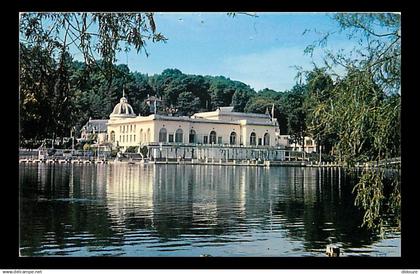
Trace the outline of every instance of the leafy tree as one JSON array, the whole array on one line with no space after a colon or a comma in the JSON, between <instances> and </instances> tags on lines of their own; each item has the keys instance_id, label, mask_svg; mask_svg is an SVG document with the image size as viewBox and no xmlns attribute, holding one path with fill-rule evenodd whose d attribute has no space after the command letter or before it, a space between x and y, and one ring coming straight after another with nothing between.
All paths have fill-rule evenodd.
<instances>
[{"instance_id":1,"label":"leafy tree","mask_svg":"<svg viewBox=\"0 0 420 274\"><path fill-rule=\"evenodd\" d=\"M197 112L200 106L200 102L199 98L194 96L192 92L185 91L179 94L177 106L179 115L189 116Z\"/></svg>"},{"instance_id":2,"label":"leafy tree","mask_svg":"<svg viewBox=\"0 0 420 274\"><path fill-rule=\"evenodd\" d=\"M109 69L116 60L116 53L122 50L129 51L132 46L138 52L143 49L148 54L145 47L147 39L156 42L167 40L161 33L157 32L153 13L88 13L84 12L80 13L38 13L28 12L21 14L20 21L20 29L21 41L32 46L37 46L46 50L51 54L68 51L67 50L70 45L75 46L83 55L86 65L98 65L96 56L103 60L103 68L108 67Z\"/></svg>"},{"instance_id":3,"label":"leafy tree","mask_svg":"<svg viewBox=\"0 0 420 274\"><path fill-rule=\"evenodd\" d=\"M232 101L232 97L235 91L235 89L231 84L231 80L222 76L218 76L213 78L210 82L209 91L211 98L211 109L213 110L219 107L228 106L230 105Z\"/></svg>"},{"instance_id":4,"label":"leafy tree","mask_svg":"<svg viewBox=\"0 0 420 274\"><path fill-rule=\"evenodd\" d=\"M348 31L350 40L359 34L359 44L352 54L326 52L325 64L332 74L335 67L340 66L345 69L346 74L342 76L335 74L336 79L333 88L329 89L330 103L322 103L311 111L313 117L317 118L321 131L335 133L338 137L334 146L334 153L347 163L349 167L353 167L356 162L377 161L391 157L400 156L400 111L401 107L400 92L400 79L401 45L400 25L401 15L396 13L373 13L353 14L342 13L334 15L334 19L339 23L340 31ZM400 172L389 181L384 171L380 169L364 169L358 183L355 187L356 195L356 204L365 209L364 224L369 228L376 229L383 232L385 227L399 229L400 219ZM331 33L327 33L323 38L307 48L307 52L311 52L315 48L316 44L323 45Z\"/></svg>"},{"instance_id":5,"label":"leafy tree","mask_svg":"<svg viewBox=\"0 0 420 274\"><path fill-rule=\"evenodd\" d=\"M302 151L304 148L304 138L307 134L307 130L306 119L307 112L304 103L305 98L306 94L306 86L301 84L296 84L291 90L285 93L282 99L282 107L283 111L287 113L286 119L287 121L288 134L289 134L293 142L302 144Z\"/></svg>"},{"instance_id":6,"label":"leafy tree","mask_svg":"<svg viewBox=\"0 0 420 274\"><path fill-rule=\"evenodd\" d=\"M234 111L239 112L244 112L245 110L245 108L249 100L255 96L255 91L254 91L250 89L238 88L234 93L232 97L232 104L234 108Z\"/></svg>"},{"instance_id":7,"label":"leafy tree","mask_svg":"<svg viewBox=\"0 0 420 274\"><path fill-rule=\"evenodd\" d=\"M325 108L329 107L332 101L332 91L334 84L331 76L327 73L325 68L319 68L315 67L313 70L306 73L306 80L307 96L305 97L304 106L307 111L307 125L309 134L313 136L317 141L319 146L323 146L325 154L331 152L333 146L337 141L338 136L334 131L328 130L325 124L321 123L323 113L322 112Z\"/></svg>"}]
</instances>

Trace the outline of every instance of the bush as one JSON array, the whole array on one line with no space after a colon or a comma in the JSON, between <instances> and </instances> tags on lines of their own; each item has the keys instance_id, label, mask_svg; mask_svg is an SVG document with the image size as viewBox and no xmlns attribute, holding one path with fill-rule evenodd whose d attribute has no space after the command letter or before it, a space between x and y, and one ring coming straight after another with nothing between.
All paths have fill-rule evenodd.
<instances>
[{"instance_id":1,"label":"bush","mask_svg":"<svg viewBox=\"0 0 420 274\"><path fill-rule=\"evenodd\" d=\"M91 150L91 145L87 143L86 142L83 146L83 150L84 150L86 151Z\"/></svg>"},{"instance_id":2,"label":"bush","mask_svg":"<svg viewBox=\"0 0 420 274\"><path fill-rule=\"evenodd\" d=\"M148 150L147 146L143 146L140 150L140 153L144 156L142 157L147 157L148 151Z\"/></svg>"},{"instance_id":3,"label":"bush","mask_svg":"<svg viewBox=\"0 0 420 274\"><path fill-rule=\"evenodd\" d=\"M125 152L130 153L137 153L139 147L137 146L132 146L128 147L125 151Z\"/></svg>"},{"instance_id":4,"label":"bush","mask_svg":"<svg viewBox=\"0 0 420 274\"><path fill-rule=\"evenodd\" d=\"M112 157L116 157L119 150L117 149L112 149L110 155Z\"/></svg>"}]
</instances>

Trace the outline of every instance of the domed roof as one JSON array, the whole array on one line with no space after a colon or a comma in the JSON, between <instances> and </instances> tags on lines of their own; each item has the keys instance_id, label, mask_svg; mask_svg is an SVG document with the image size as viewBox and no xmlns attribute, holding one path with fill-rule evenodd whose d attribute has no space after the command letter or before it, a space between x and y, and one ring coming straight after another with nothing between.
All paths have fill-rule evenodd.
<instances>
[{"instance_id":1,"label":"domed roof","mask_svg":"<svg viewBox=\"0 0 420 274\"><path fill-rule=\"evenodd\" d=\"M119 103L114 107L113 111L110 115L110 117L111 119L116 118L127 118L136 117L136 115L133 110L133 109L130 104L129 105L127 100L124 96L121 98Z\"/></svg>"}]
</instances>

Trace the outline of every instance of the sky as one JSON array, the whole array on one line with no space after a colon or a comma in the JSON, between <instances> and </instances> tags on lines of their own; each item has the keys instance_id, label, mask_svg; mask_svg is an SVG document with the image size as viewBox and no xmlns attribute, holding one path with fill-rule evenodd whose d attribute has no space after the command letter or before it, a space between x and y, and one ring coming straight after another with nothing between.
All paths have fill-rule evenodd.
<instances>
[{"instance_id":1,"label":"sky","mask_svg":"<svg viewBox=\"0 0 420 274\"><path fill-rule=\"evenodd\" d=\"M322 50L317 50L312 58L304 53L304 48L321 37L314 30L318 32L338 31L338 23L332 19L331 14L321 13L266 13L258 12L256 17L237 13L236 17L228 16L226 12L164 13L158 11L155 15L156 30L161 33L168 39L166 43L161 42L157 43L147 42L148 57L141 51L138 55L134 49L128 53L121 52L117 55L118 63L127 64L131 70L150 75L157 74L168 68L176 68L187 74L219 76L220 75L243 82L249 85L257 91L266 88L282 91L291 89L296 83L297 66L307 69L312 69L312 62L322 64ZM342 49L349 50L356 44L343 35L332 36L327 45L329 49L336 50ZM76 54L75 59L81 58L81 54ZM303 34L307 29L312 30L308 33Z\"/></svg>"}]
</instances>

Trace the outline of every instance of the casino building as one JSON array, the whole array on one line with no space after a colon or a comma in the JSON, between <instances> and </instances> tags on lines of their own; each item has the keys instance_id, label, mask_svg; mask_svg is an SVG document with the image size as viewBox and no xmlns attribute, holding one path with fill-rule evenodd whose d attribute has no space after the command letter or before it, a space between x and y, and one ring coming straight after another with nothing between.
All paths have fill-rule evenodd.
<instances>
[{"instance_id":1,"label":"casino building","mask_svg":"<svg viewBox=\"0 0 420 274\"><path fill-rule=\"evenodd\" d=\"M132 146L139 147L148 146L148 156L152 159L207 159L216 160L255 159L280 160L284 157L284 153L279 146L279 140L280 132L277 120L268 113L264 114L233 112L233 107L220 107L215 111L196 113L191 116L173 116L169 114L159 114L155 113L147 116L137 116L128 102L127 98L123 95L118 104L114 107L107 124L107 130L108 140L114 147L118 147L123 151ZM156 111L156 102L149 102L153 106Z\"/></svg>"}]
</instances>

